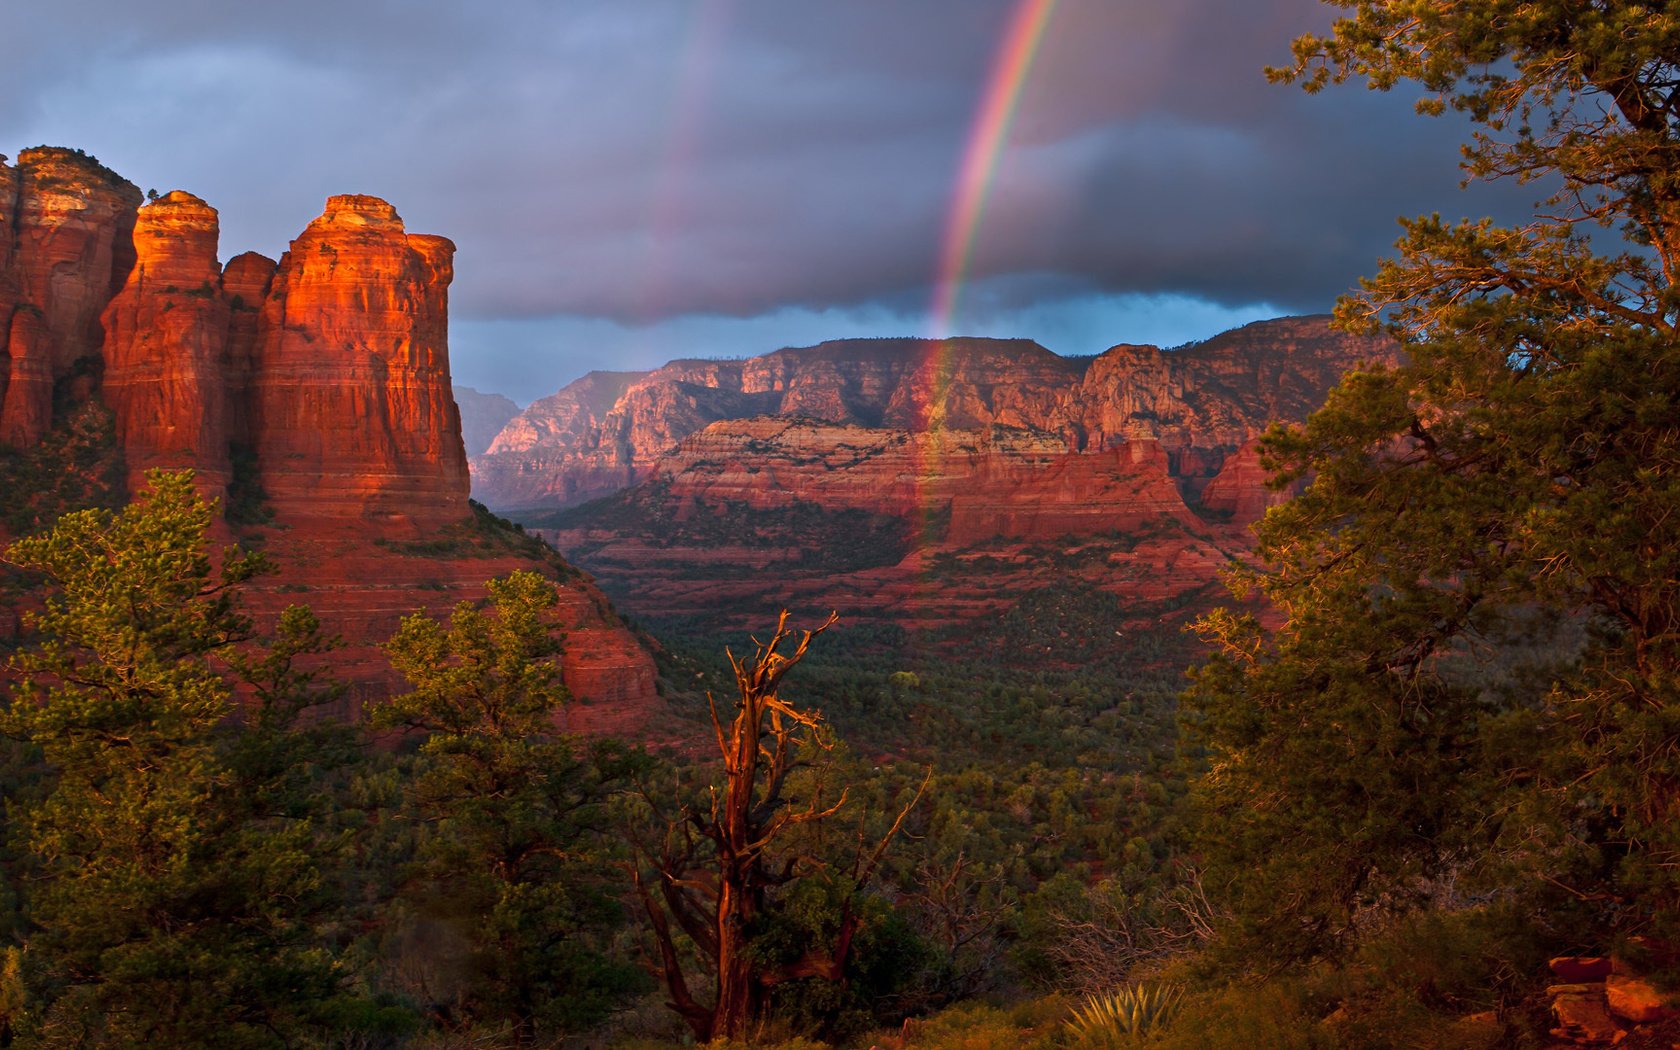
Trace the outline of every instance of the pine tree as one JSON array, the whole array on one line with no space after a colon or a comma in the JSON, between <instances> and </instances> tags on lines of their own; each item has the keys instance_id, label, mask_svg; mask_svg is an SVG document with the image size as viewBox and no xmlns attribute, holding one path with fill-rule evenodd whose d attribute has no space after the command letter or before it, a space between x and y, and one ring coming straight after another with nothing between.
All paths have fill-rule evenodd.
<instances>
[{"instance_id":1,"label":"pine tree","mask_svg":"<svg viewBox=\"0 0 1680 1050\"><path fill-rule=\"evenodd\" d=\"M622 918L610 886L612 870L603 863L607 801L635 765L636 758L612 741L581 742L555 730L554 717L569 697L560 675L560 647L548 615L557 602L554 585L531 571L488 582L488 604L459 603L445 625L419 612L406 618L385 649L412 690L372 709L373 724L421 734L417 768L406 793L405 807L421 829L418 863L404 898L419 920L451 931L442 943L461 946L437 961L433 1008L459 1024L509 1023L515 1045L527 1045L541 1033L574 1030L598 1021L638 982L638 974L603 951L607 934Z\"/></svg>"},{"instance_id":2,"label":"pine tree","mask_svg":"<svg viewBox=\"0 0 1680 1050\"><path fill-rule=\"evenodd\" d=\"M1428 900L1450 879L1475 879L1503 891L1542 887L1633 923L1680 917L1680 299L1672 282L1680 264L1680 12L1671 5L1563 0L1334 0L1349 12L1328 36L1298 40L1295 64L1272 74L1314 90L1353 77L1384 90L1412 81L1423 88L1420 112L1461 111L1477 126L1464 163L1470 178L1542 179L1558 189L1532 220L1516 228L1424 217L1408 221L1396 256L1337 310L1340 324L1355 329L1384 325L1404 344L1404 364L1350 376L1305 426L1271 433L1265 452L1284 480L1312 479L1306 494L1269 515L1259 529L1261 567L1242 578L1286 618L1272 631L1253 615L1215 614L1200 625L1219 653L1195 678L1187 715L1212 763L1199 788L1204 844L1249 933L1270 951L1310 956L1357 930L1362 916Z\"/></svg>"},{"instance_id":3,"label":"pine tree","mask_svg":"<svg viewBox=\"0 0 1680 1050\"><path fill-rule=\"evenodd\" d=\"M238 587L265 568L261 556L229 548L213 563L204 546L215 509L195 495L191 474L153 471L139 500L117 513L95 510L68 514L48 533L14 543L6 560L45 577L49 595L33 622L39 640L12 661L21 678L3 718L5 731L37 748L50 781L40 800L23 804L20 833L36 867L27 913L25 1036L40 1046L230 1048L283 1046L315 1026L314 1010L337 992L338 976L299 916L319 877L308 820L278 811L254 822L255 801L227 759L227 737L238 724L222 659L251 636L251 622L238 610Z\"/></svg>"}]
</instances>

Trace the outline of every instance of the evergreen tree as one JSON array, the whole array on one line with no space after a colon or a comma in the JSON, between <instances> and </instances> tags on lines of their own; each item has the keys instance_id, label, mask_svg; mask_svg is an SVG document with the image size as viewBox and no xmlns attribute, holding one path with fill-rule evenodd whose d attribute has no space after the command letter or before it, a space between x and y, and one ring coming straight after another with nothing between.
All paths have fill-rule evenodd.
<instances>
[{"instance_id":1,"label":"evergreen tree","mask_svg":"<svg viewBox=\"0 0 1680 1050\"><path fill-rule=\"evenodd\" d=\"M406 806L422 828L416 872L405 895L417 937L430 927L432 1008L454 1024L508 1025L515 1045L527 1045L541 1033L572 1030L597 1022L636 983L638 974L603 951L608 932L622 918L610 888L612 871L602 861L607 800L635 765L633 757L611 741L580 742L556 731L553 717L570 696L560 678L559 647L548 616L557 600L553 584L531 571L488 582L488 605L460 602L445 625L419 612L406 618L385 649L413 690L372 709L373 724L422 733L417 770L406 791Z\"/></svg>"},{"instance_id":2,"label":"evergreen tree","mask_svg":"<svg viewBox=\"0 0 1680 1050\"><path fill-rule=\"evenodd\" d=\"M1680 68L1680 10L1671 4L1561 0L1333 0L1349 12L1328 36L1298 40L1295 64L1272 75L1316 89L1355 76L1382 90L1410 81L1423 87L1422 113L1463 112L1478 128L1464 152L1470 178L1542 179L1558 189L1540 215L1518 228L1426 217L1408 221L1396 256L1337 310L1345 328L1387 327L1403 344L1405 363L1350 376L1305 426L1271 433L1265 452L1284 480L1312 479L1306 494L1267 516L1259 530L1262 567L1244 575L1286 619L1274 632L1254 616L1220 612L1200 624L1219 654L1195 676L1187 716L1212 762L1199 787L1204 847L1237 908L1241 927L1270 953L1314 954L1358 928L1363 915L1442 897L1452 880L1482 876L1491 887L1545 887L1636 923L1680 918L1680 399Z\"/></svg>"},{"instance_id":3,"label":"evergreen tree","mask_svg":"<svg viewBox=\"0 0 1680 1050\"><path fill-rule=\"evenodd\" d=\"M66 514L49 533L14 543L6 560L45 577L50 593L33 622L40 640L12 660L21 676L4 717L4 730L37 748L50 781L40 800L21 804L21 836L36 868L27 914L25 1037L36 1046L277 1048L314 1029L317 1009L337 991L338 978L326 953L311 946L304 903L319 880L308 820L261 803L227 758L234 706L219 662L252 633L237 605L238 586L265 568L260 556L229 548L213 564L204 547L214 508L195 495L191 474L153 471L139 500L117 513L95 510Z\"/></svg>"}]
</instances>

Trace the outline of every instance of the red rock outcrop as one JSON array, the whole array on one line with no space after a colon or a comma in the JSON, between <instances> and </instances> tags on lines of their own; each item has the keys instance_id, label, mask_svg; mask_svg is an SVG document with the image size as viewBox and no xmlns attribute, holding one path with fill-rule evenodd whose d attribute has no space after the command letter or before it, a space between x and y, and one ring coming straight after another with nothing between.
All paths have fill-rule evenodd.
<instances>
[{"instance_id":1,"label":"red rock outcrop","mask_svg":"<svg viewBox=\"0 0 1680 1050\"><path fill-rule=\"evenodd\" d=\"M447 287L452 278L453 244L444 238L407 234L394 208L377 198L351 195L331 197L324 213L295 240L279 262L264 307L251 396L255 444L265 492L277 513L307 517L356 516L400 522L422 530L466 519L469 477L447 368Z\"/></svg>"},{"instance_id":2,"label":"red rock outcrop","mask_svg":"<svg viewBox=\"0 0 1680 1050\"><path fill-rule=\"evenodd\" d=\"M1168 473L1168 458L1157 441L1140 440L1092 453L1061 452L1038 461L1002 449L987 458L980 473L952 496L946 545L965 548L995 538L1056 540L1065 537L1134 532L1172 522L1191 529L1197 524Z\"/></svg>"},{"instance_id":3,"label":"red rock outcrop","mask_svg":"<svg viewBox=\"0 0 1680 1050\"><path fill-rule=\"evenodd\" d=\"M1093 359L1064 359L1027 340L853 340L775 352L740 362L679 361L647 374L595 374L531 406L507 425L486 454L473 459L475 495L492 506L511 508L567 507L646 479L680 440L717 421L770 415L915 432L941 428L968 430L1000 425L1054 433L1070 451L1102 450L1136 438L1160 441L1183 493L1193 498L1217 474L1226 456L1274 420L1302 418L1346 370L1365 361L1393 358L1388 342L1334 334L1322 317L1259 322L1198 345L1173 351L1122 344Z\"/></svg>"},{"instance_id":4,"label":"red rock outcrop","mask_svg":"<svg viewBox=\"0 0 1680 1050\"><path fill-rule=\"evenodd\" d=\"M816 612L838 609L846 620L883 621L902 627L944 627L1002 613L1025 593L1068 575L1127 596L1148 628L1160 627L1149 604L1199 594L1249 541L1244 530L1204 521L1187 507L1169 471L1169 458L1157 442L1142 440L1091 453L1070 452L1059 435L1021 428L902 430L762 417L718 422L683 440L644 483L604 502L563 512L545 534L640 615L698 617L721 626L753 628L784 605ZM1042 563L1044 548L1057 551L1055 567Z\"/></svg>"},{"instance_id":5,"label":"red rock outcrop","mask_svg":"<svg viewBox=\"0 0 1680 1050\"><path fill-rule=\"evenodd\" d=\"M235 414L228 357L230 310L221 290L222 273L217 258L218 213L197 197L177 190L140 209L132 236L137 260L122 289L103 311L105 369L101 394L115 416L118 440L126 452L131 490L137 489L147 468L192 466L211 495L223 496L230 476L229 428Z\"/></svg>"},{"instance_id":6,"label":"red rock outcrop","mask_svg":"<svg viewBox=\"0 0 1680 1050\"><path fill-rule=\"evenodd\" d=\"M1268 486L1268 474L1262 466L1258 439L1250 439L1224 461L1218 472L1199 493L1199 504L1207 510L1225 516L1235 524L1246 525L1258 520L1269 508L1287 500L1291 492L1274 490Z\"/></svg>"},{"instance_id":7,"label":"red rock outcrop","mask_svg":"<svg viewBox=\"0 0 1680 1050\"><path fill-rule=\"evenodd\" d=\"M251 252L217 264L217 212L199 198L177 190L141 208L139 190L77 150L25 150L14 169L0 161L0 444L29 448L55 425L54 410L98 395L111 407L133 486L147 467L194 468L207 494L237 498L250 518L223 526L237 537L260 542L282 573L253 585L251 606L261 621L302 600L351 643L334 663L364 696L397 688L378 646L416 608L442 614L457 601L483 598L485 579L534 566L558 578L566 682L580 702L563 720L572 729L647 730L657 699L652 658L589 581L477 519L467 503L468 476L447 358L447 292L454 246L442 237L408 234L391 205L372 197L333 197L278 264ZM0 610L0 627L16 628L11 610Z\"/></svg>"},{"instance_id":8,"label":"red rock outcrop","mask_svg":"<svg viewBox=\"0 0 1680 1050\"><path fill-rule=\"evenodd\" d=\"M1188 526L1196 523L1168 474L1168 460L1157 442L1139 441L1091 454L1070 453L1056 434L999 425L977 430L908 431L760 417L716 423L688 438L658 463L655 475L666 481L670 501L777 509L803 504L891 516L934 515L949 519L943 542L960 548L993 538L1040 539L1132 529L1167 518Z\"/></svg>"},{"instance_id":9,"label":"red rock outcrop","mask_svg":"<svg viewBox=\"0 0 1680 1050\"><path fill-rule=\"evenodd\" d=\"M1110 591L1150 630L1205 604L1218 589L1218 572L1252 547L1248 526L1283 496L1266 488L1256 438L1273 421L1305 418L1348 367L1394 357L1390 343L1335 335L1322 317L1260 323L1175 352L1124 344L1088 361L1063 359L1030 342L990 340L870 340L783 351L742 362L678 362L642 375L594 376L528 408L473 465L481 499L512 491L517 504L569 503L624 487L622 495L585 507L525 516L636 613L750 627L784 603L909 626L946 627L1001 613L1023 593L1069 580Z\"/></svg>"},{"instance_id":10,"label":"red rock outcrop","mask_svg":"<svg viewBox=\"0 0 1680 1050\"><path fill-rule=\"evenodd\" d=\"M51 426L55 384L98 361L101 342L100 314L133 265L132 231L141 197L139 189L79 151L42 147L21 152L14 174L4 181L17 187L7 231L13 240L5 282L13 287L12 306L5 340L7 381L0 409L0 442L23 448L38 442Z\"/></svg>"},{"instance_id":11,"label":"red rock outcrop","mask_svg":"<svg viewBox=\"0 0 1680 1050\"><path fill-rule=\"evenodd\" d=\"M20 180L17 170L5 163L6 157L0 154L0 412L3 412L11 371L11 357L9 351L9 336L13 315L19 303L20 292L17 275L13 262L15 256L14 239Z\"/></svg>"},{"instance_id":12,"label":"red rock outcrop","mask_svg":"<svg viewBox=\"0 0 1680 1050\"><path fill-rule=\"evenodd\" d=\"M372 543L366 522L315 518L260 530L264 549L278 571L247 586L248 604L260 622L270 622L289 604L303 602L348 643L333 656L334 671L353 685L340 716L356 718L362 701L407 687L392 671L379 645L396 631L402 618L419 610L443 619L457 602L483 599L486 580L525 568L554 573L517 551L504 548L470 524L448 527L420 541ZM559 580L556 622L563 633L562 676L575 701L561 716L561 727L575 732L606 732L640 738L656 732L660 705L652 657L591 582L573 573Z\"/></svg>"}]
</instances>

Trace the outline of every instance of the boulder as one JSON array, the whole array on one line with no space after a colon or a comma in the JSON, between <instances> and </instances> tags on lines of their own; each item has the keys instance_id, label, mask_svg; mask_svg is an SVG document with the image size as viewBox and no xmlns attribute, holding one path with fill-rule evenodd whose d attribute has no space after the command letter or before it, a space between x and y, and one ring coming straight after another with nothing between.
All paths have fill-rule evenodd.
<instances>
[{"instance_id":1,"label":"boulder","mask_svg":"<svg viewBox=\"0 0 1680 1050\"><path fill-rule=\"evenodd\" d=\"M1622 1038L1623 1030L1611 1015L1602 994L1569 993L1553 999L1552 1010L1558 1024L1552 1033L1583 1045L1610 1045Z\"/></svg>"},{"instance_id":2,"label":"boulder","mask_svg":"<svg viewBox=\"0 0 1680 1050\"><path fill-rule=\"evenodd\" d=\"M1668 997L1647 980L1629 975L1613 974L1605 978L1604 993L1609 1010L1616 1016L1638 1024L1649 1023L1666 1019L1673 1013Z\"/></svg>"}]
</instances>

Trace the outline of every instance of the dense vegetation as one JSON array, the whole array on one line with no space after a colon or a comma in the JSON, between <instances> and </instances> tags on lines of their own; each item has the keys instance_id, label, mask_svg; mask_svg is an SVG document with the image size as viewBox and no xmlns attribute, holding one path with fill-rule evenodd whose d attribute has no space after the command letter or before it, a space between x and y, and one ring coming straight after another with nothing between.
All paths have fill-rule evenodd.
<instances>
[{"instance_id":1,"label":"dense vegetation","mask_svg":"<svg viewBox=\"0 0 1680 1050\"><path fill-rule=\"evenodd\" d=\"M706 844L680 832L718 791L710 763L556 735L548 716L566 700L546 619L554 585L530 572L491 582L483 605L461 603L444 623L416 613L386 647L411 690L372 706L361 726L311 716L343 691L330 676L334 641L302 606L264 632L240 611L240 587L269 568L262 554L207 548L214 509L194 496L190 475L154 473L150 488L125 509L74 511L5 552L44 602L17 645L6 716L8 976L0 989L1 1037L28 1046L345 1046L542 1045L607 1026L667 1034L678 1019L649 1001L657 924L632 924L637 869L674 879L708 864ZM769 1020L827 1038L846 1038L983 993L1054 985L1070 926L1160 886L1178 783L1171 754L1170 687L1156 682L1124 696L1103 685L1111 671L1046 671L983 682L984 665L908 659L880 671L882 633L862 633L801 668L800 708L781 700L780 678L796 662L761 655L776 719L788 719L779 770L752 812L777 820L762 798L788 799L783 861L763 869L742 951L759 973L785 974L745 1001L727 1032ZM751 642L715 638L707 648L670 647L663 670L702 687L672 691L674 730L695 751L714 736L703 691L734 676L719 643L752 653ZM680 966L693 967L694 927L683 927L665 946ZM823 704L873 757L859 757L828 729ZM527 542L500 525L494 535L451 544Z\"/></svg>"},{"instance_id":2,"label":"dense vegetation","mask_svg":"<svg viewBox=\"0 0 1680 1050\"><path fill-rule=\"evenodd\" d=\"M651 535L667 546L707 548L727 544L765 549L764 572L792 570L840 573L899 563L910 548L910 528L903 518L855 509L834 509L798 500L782 507L756 508L741 500L709 505L705 514L685 515L679 503L669 498L670 479L658 478L633 488L566 510L525 515L523 523L539 528L596 527L617 535ZM600 549L586 540L570 553L586 561ZM645 558L625 567L631 571L665 565Z\"/></svg>"},{"instance_id":3,"label":"dense vegetation","mask_svg":"<svg viewBox=\"0 0 1680 1050\"><path fill-rule=\"evenodd\" d=\"M1204 781L1205 845L1228 880L1243 932L1292 957L1311 957L1358 939L1363 915L1429 899L1444 879L1474 893L1555 913L1566 904L1608 930L1680 933L1680 831L1674 786L1680 779L1680 530L1680 353L1680 304L1671 280L1680 261L1680 14L1642 4L1483 3L1468 5L1357 3L1331 37L1298 42L1297 65L1278 74L1316 87L1355 75L1380 88L1413 79L1427 91L1422 110L1459 109L1482 129L1465 153L1470 175L1545 179L1558 187L1544 213L1518 229L1424 218L1409 222L1397 256L1338 310L1343 325L1386 325L1407 347L1404 365L1349 378L1305 427L1273 433L1266 449L1285 477L1313 477L1307 493L1267 518L1260 531L1263 567L1243 579L1288 618L1282 630L1266 631L1253 617L1217 616L1203 622L1222 655L1200 673L1191 708L1219 775Z\"/></svg>"}]
</instances>

